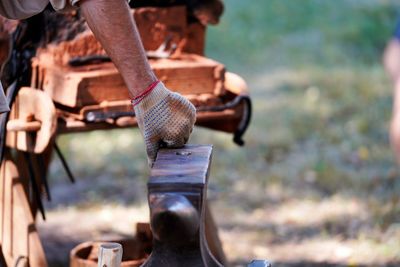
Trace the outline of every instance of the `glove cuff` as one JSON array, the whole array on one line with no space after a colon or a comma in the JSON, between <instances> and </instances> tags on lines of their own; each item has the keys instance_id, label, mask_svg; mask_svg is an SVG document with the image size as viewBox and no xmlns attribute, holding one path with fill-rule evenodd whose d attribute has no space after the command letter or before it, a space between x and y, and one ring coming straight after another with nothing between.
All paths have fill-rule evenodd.
<instances>
[{"instance_id":1,"label":"glove cuff","mask_svg":"<svg viewBox=\"0 0 400 267\"><path fill-rule=\"evenodd\" d=\"M164 85L160 80L159 82L155 84L154 88L149 87L149 90L150 89L148 93L144 92L142 96L139 96L137 101L135 104L135 98L132 102L135 112L138 113L144 112L145 113L165 98L171 93Z\"/></svg>"},{"instance_id":2,"label":"glove cuff","mask_svg":"<svg viewBox=\"0 0 400 267\"><path fill-rule=\"evenodd\" d=\"M140 94L132 99L131 102L133 106L133 107L140 103L150 92L160 83L159 79L151 84Z\"/></svg>"}]
</instances>

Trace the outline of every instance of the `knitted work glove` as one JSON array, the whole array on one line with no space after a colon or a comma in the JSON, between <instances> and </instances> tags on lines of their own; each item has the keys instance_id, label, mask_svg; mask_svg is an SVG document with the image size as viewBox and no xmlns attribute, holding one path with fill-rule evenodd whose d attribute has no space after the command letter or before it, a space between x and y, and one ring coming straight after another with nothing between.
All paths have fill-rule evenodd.
<instances>
[{"instance_id":1,"label":"knitted work glove","mask_svg":"<svg viewBox=\"0 0 400 267\"><path fill-rule=\"evenodd\" d=\"M196 109L188 100L179 94L172 92L165 87L163 83L158 82L150 92L136 98L132 101L139 128L144 138L148 158L149 166L152 167L159 147L182 147L188 140L196 118Z\"/></svg>"}]
</instances>

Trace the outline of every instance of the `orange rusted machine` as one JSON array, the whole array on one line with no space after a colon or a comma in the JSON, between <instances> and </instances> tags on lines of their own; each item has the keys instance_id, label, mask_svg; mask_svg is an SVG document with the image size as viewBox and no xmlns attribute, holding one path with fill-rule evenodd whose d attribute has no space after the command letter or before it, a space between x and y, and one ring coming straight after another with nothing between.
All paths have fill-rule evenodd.
<instances>
[{"instance_id":1,"label":"orange rusted machine","mask_svg":"<svg viewBox=\"0 0 400 267\"><path fill-rule=\"evenodd\" d=\"M135 127L137 123L129 99L128 92L118 72L77 11L60 15L48 9L42 13L25 21L16 22L0 19L0 59L4 65L1 79L12 107L11 112L0 116L0 161L0 266L12 267L19 266L44 267L48 266L38 233L35 226L35 218L38 210L44 215L42 196L49 196L46 174L52 151L61 155L55 141L57 134L120 128ZM206 57L204 51L206 28L207 23L217 23L222 11L222 2L215 0L201 1L185 0L162 0L142 1L131 1L132 15L135 19L152 67L156 74L168 87L186 96L197 107L197 125L233 134L235 144L243 145L242 137L248 126L251 115L251 103L246 84L240 76L226 71L224 65ZM219 258L222 262L224 257L219 248ZM214 237L213 246L220 246Z\"/></svg>"}]
</instances>

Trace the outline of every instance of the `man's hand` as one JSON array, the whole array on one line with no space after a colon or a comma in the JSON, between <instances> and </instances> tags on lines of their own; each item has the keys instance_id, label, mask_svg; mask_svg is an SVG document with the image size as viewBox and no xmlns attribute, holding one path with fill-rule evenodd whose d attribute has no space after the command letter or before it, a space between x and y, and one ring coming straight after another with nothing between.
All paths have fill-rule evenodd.
<instances>
[{"instance_id":1,"label":"man's hand","mask_svg":"<svg viewBox=\"0 0 400 267\"><path fill-rule=\"evenodd\" d=\"M153 90L141 100L138 104L134 104L134 108L139 127L144 138L150 168L153 164L159 147L182 147L188 140L196 118L196 109L188 100L179 94L169 91L160 81Z\"/></svg>"}]
</instances>

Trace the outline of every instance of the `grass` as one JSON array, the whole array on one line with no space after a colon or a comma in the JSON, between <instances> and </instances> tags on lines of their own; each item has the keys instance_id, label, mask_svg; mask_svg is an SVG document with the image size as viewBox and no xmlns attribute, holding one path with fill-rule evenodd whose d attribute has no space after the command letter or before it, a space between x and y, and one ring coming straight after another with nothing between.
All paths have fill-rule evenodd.
<instances>
[{"instance_id":1,"label":"grass","mask_svg":"<svg viewBox=\"0 0 400 267\"><path fill-rule=\"evenodd\" d=\"M191 139L191 143L213 143L215 147L210 193L226 250L230 259L238 264L257 257L273 259L277 266L312 266L316 262L334 263L340 266L396 266L400 261L400 187L399 170L394 161L388 138L388 126L391 114L392 88L380 64L382 51L394 28L400 6L396 1L318 0L290 1L286 0L252 1L230 0L226 3L226 12L219 26L208 28L207 55L226 64L228 70L239 73L248 81L254 104L254 117L246 138L246 146L241 149L232 143L230 135L197 128ZM120 205L142 205L145 201L145 186L147 170L142 141L137 130L114 131L64 136L59 140L78 178L92 186L92 190L83 190L80 201L89 206L101 201L114 202ZM55 160L52 166L53 184L59 184L64 175ZM59 210L66 206L59 202Z\"/></svg>"},{"instance_id":2,"label":"grass","mask_svg":"<svg viewBox=\"0 0 400 267\"><path fill-rule=\"evenodd\" d=\"M208 54L225 62L232 68L242 66L246 69L262 66L274 67L281 66L301 67L305 65L332 66L347 64L353 65L374 63L379 59L379 55L394 28L399 4L394 1L361 1L341 0L337 1L311 0L305 0L300 2L272 0L268 1L253 1L250 5L247 1L230 0L227 4L226 12L220 25L209 30L208 49Z\"/></svg>"}]
</instances>

